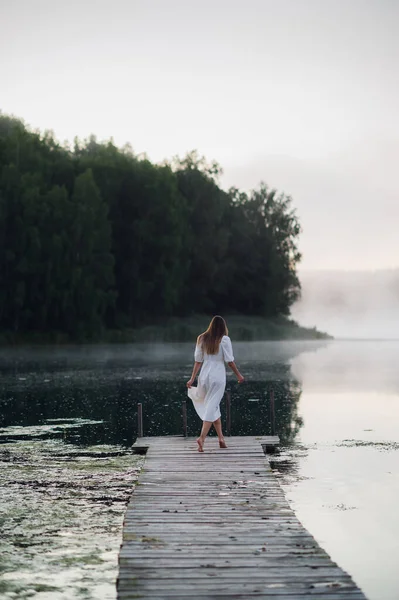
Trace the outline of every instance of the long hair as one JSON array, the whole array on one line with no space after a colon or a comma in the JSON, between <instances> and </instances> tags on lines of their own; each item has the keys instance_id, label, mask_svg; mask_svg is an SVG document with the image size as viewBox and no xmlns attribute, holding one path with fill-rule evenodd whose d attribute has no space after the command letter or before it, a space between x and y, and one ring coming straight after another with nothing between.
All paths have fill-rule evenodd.
<instances>
[{"instance_id":1,"label":"long hair","mask_svg":"<svg viewBox=\"0 0 399 600\"><path fill-rule=\"evenodd\" d=\"M208 329L199 336L197 342L207 354L213 355L218 353L221 340L224 335L228 335L228 329L225 320L221 316L217 315L212 318L212 319L208 327Z\"/></svg>"}]
</instances>

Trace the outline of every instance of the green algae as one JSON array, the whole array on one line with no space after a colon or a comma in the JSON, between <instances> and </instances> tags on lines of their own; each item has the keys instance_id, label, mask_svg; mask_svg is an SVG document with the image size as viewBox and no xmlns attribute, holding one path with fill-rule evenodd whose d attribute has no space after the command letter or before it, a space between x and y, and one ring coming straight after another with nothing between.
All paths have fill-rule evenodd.
<instances>
[{"instance_id":1,"label":"green algae","mask_svg":"<svg viewBox=\"0 0 399 600\"><path fill-rule=\"evenodd\" d=\"M58 439L43 439L39 427L32 428L30 441L26 439L22 428L14 428L12 434L7 427L0 432L2 443L0 447L0 523L2 534L2 551L0 555L0 596L6 600L16 599L65 600L74 598L114 600L118 555L122 534L122 526L125 510L144 458L120 446L107 445L87 447L75 446ZM24 439L9 440L11 436L23 435ZM76 419L70 425L76 427Z\"/></svg>"},{"instance_id":2,"label":"green algae","mask_svg":"<svg viewBox=\"0 0 399 600\"><path fill-rule=\"evenodd\" d=\"M386 451L399 450L399 443L394 441L385 441L381 442L375 441L370 441L351 439L345 439L341 443L335 444L339 447L368 447L376 449L382 451Z\"/></svg>"}]
</instances>

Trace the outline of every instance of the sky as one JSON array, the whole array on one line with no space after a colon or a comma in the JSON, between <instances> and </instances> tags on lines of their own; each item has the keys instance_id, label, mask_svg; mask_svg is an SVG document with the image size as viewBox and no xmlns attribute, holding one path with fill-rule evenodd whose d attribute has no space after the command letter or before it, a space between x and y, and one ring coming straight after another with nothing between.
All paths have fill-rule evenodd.
<instances>
[{"instance_id":1,"label":"sky","mask_svg":"<svg viewBox=\"0 0 399 600\"><path fill-rule=\"evenodd\" d=\"M117 146L129 142L137 154L145 152L151 160L158 161L195 149L224 168L222 185L252 189L261 181L291 196L303 229L300 244L303 270L363 270L399 267L399 189L397 171L399 152L399 0L102 0L0 0L0 111L20 117L33 128L53 130L60 141L96 134L99 140L113 138Z\"/></svg>"}]
</instances>

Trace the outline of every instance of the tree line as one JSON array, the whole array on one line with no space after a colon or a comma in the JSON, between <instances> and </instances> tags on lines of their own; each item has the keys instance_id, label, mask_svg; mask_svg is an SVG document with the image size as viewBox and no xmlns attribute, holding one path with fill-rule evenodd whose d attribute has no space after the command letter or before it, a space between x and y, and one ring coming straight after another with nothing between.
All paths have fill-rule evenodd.
<instances>
[{"instance_id":1,"label":"tree line","mask_svg":"<svg viewBox=\"0 0 399 600\"><path fill-rule=\"evenodd\" d=\"M74 338L97 337L103 329L135 327L171 316L183 316L195 313L237 313L266 316L286 315L301 291L296 269L300 256L297 245L300 228L290 197L262 184L248 194L233 187L227 192L219 186L220 168L216 163L209 164L195 152L163 164L155 164L134 154L129 145L119 149L111 142L99 143L94 136L84 141L75 140L73 148L58 143L52 134L31 131L20 120L0 114L0 327L5 332L62 332Z\"/></svg>"}]
</instances>

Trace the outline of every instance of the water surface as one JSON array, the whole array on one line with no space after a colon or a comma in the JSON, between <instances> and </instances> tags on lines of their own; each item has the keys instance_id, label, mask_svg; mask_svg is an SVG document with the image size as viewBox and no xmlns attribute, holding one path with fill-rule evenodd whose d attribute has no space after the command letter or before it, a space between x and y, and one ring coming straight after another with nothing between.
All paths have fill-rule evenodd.
<instances>
[{"instance_id":1,"label":"water surface","mask_svg":"<svg viewBox=\"0 0 399 600\"><path fill-rule=\"evenodd\" d=\"M0 351L1 380L0 401L0 523L3 530L0 590L6 598L60 598L114 599L115 579L123 513L141 463L128 450L136 435L137 402L143 403L145 435L179 434L182 430L181 406L186 397L185 383L191 374L193 349L191 344L86 346L64 348L4 349ZM312 342L235 343L235 356L247 382L239 387L230 375L227 382L232 396L232 434L239 435L270 434L269 401L271 389L276 399L276 427L282 441L282 453L271 463L299 517L336 562L349 571L371 600L398 600L399 590L396 567L398 551L399 525L396 507L399 489L399 343ZM188 404L189 434L197 434L200 424L193 408Z\"/></svg>"},{"instance_id":2,"label":"water surface","mask_svg":"<svg viewBox=\"0 0 399 600\"><path fill-rule=\"evenodd\" d=\"M291 361L291 372L301 383L302 392L298 409L302 424L294 443L286 448L272 463L287 494L288 499L303 523L337 562L349 572L371 600L397 600L399 596L399 578L397 570L399 551L399 514L397 509L399 494L399 344L395 342L333 342L314 354L302 354Z\"/></svg>"}]
</instances>

